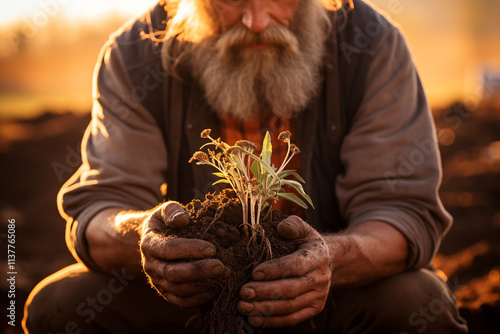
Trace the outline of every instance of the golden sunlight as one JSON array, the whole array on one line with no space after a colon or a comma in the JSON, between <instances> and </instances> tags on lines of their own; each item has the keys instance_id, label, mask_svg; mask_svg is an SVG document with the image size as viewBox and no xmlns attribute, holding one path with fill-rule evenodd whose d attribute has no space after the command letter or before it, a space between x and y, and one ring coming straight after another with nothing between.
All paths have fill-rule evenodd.
<instances>
[{"instance_id":1,"label":"golden sunlight","mask_svg":"<svg viewBox=\"0 0 500 334\"><path fill-rule=\"evenodd\" d=\"M152 0L64 2L57 0L27 6L25 0L12 3L0 16L0 114L4 117L30 117L48 109L58 112L74 111L83 113L90 109L90 96L91 76L99 50L110 34L129 18L140 14L157 2ZM500 72L500 44L496 43L500 37L500 29L496 23L495 10L485 7L486 0L473 3L442 0L438 2L373 0L374 4L389 17L400 25L407 39L432 106L445 106L458 99L476 105L485 95L485 76ZM453 134L448 130L443 130L442 145L449 145L454 141Z\"/></svg>"}]
</instances>

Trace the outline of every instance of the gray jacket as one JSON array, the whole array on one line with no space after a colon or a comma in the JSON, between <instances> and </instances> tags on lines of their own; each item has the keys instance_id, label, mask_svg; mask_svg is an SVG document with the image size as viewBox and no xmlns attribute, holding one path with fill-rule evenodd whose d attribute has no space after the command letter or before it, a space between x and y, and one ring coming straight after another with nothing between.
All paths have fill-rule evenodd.
<instances>
[{"instance_id":1,"label":"gray jacket","mask_svg":"<svg viewBox=\"0 0 500 334\"><path fill-rule=\"evenodd\" d=\"M333 232L370 220L384 221L398 229L407 239L409 247L408 270L429 265L452 221L438 198L441 169L434 127L426 99L417 73L403 37L397 28L384 17L362 1L354 0L355 8L347 15L331 15L336 27L327 42L327 55L324 61L324 81L322 93L294 120L298 133L294 134L295 141L301 149L301 174L306 181L306 190L315 204L316 210L306 210L306 220L321 232ZM161 65L161 44L141 35L162 30L166 14L162 6L158 5L144 15L128 23L112 35L102 50L94 79L92 120L84 136L82 147L82 166L61 189L58 198L60 212L67 221L67 243L74 256L91 268L98 269L89 256L84 234L88 222L101 210L112 207L134 210L150 209L167 198L185 203L211 190L211 171L187 162L203 142L199 135L203 129L210 128L218 135L219 120L206 102L201 89L193 79L181 82L164 71ZM166 183L166 196L160 189Z\"/></svg>"}]
</instances>

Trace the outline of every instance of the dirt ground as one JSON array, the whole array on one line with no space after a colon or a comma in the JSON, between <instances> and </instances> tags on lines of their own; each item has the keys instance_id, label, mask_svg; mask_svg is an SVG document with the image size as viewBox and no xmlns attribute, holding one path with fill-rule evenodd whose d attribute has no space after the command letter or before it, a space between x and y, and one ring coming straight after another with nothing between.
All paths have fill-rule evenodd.
<instances>
[{"instance_id":1,"label":"dirt ground","mask_svg":"<svg viewBox=\"0 0 500 334\"><path fill-rule=\"evenodd\" d=\"M471 333L500 333L500 185L500 108L495 108L486 103L472 111L457 103L448 109L436 111L435 116L441 147L444 177L441 192L444 205L454 217L455 223L444 240L434 264L453 289L461 307L461 314L468 320ZM15 300L16 310L15 327L8 326L4 317L0 328L6 333L20 333L23 306L29 292L41 279L73 262L72 256L66 248L64 240L65 221L58 214L56 203L56 194L66 179L75 172L80 163L79 146L84 130L89 120L89 116L77 116L71 113L56 115L48 113L40 117L26 121L0 121L0 159L1 163L0 184L0 242L2 250L1 267L5 273L9 272L7 259L8 219L15 219ZM7 296L9 288L8 282L3 279L0 286L2 296ZM1 309L6 310L8 300L2 297Z\"/></svg>"}]
</instances>

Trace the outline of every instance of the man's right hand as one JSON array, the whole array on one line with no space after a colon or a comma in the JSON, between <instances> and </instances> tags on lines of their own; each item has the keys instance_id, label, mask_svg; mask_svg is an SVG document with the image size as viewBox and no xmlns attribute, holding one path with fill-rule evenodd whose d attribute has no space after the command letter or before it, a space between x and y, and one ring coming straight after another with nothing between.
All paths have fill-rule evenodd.
<instances>
[{"instance_id":1,"label":"man's right hand","mask_svg":"<svg viewBox=\"0 0 500 334\"><path fill-rule=\"evenodd\" d=\"M219 293L220 289L215 283L228 277L230 270L218 259L214 259L215 251L214 245L206 241L198 239L189 239L165 236L166 228L183 229L189 222L189 215L178 202L166 202L157 208L145 222L140 245L143 268L150 282L155 288L166 300L175 305L182 308L197 307L207 302Z\"/></svg>"}]
</instances>

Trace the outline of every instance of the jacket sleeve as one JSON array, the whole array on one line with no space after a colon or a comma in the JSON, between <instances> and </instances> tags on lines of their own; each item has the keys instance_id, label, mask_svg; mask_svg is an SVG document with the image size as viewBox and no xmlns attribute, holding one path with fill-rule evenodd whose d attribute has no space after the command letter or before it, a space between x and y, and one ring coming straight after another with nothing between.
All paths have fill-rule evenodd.
<instances>
[{"instance_id":1,"label":"jacket sleeve","mask_svg":"<svg viewBox=\"0 0 500 334\"><path fill-rule=\"evenodd\" d=\"M438 249L441 239L451 225L451 217L444 209L438 196L441 174L440 158L431 114L418 75L403 37L396 27L390 26L373 51L371 64L368 71L364 96L355 117L350 131L344 140L341 150L341 161L346 171L338 178L336 188L342 213L350 226L371 220L383 221L398 229L407 239L409 247L407 266L409 270L428 265Z\"/></svg>"},{"instance_id":2,"label":"jacket sleeve","mask_svg":"<svg viewBox=\"0 0 500 334\"><path fill-rule=\"evenodd\" d=\"M78 170L63 186L58 195L58 207L61 214L67 221L66 241L73 256L91 268L96 268L89 255L85 235L86 226L95 215L104 209L113 207L131 210L151 209L163 199L161 190L167 165L166 149L162 134L155 119L141 102L151 87L152 78L146 78L137 84L131 82L128 69L121 50L122 44L115 38L111 38L101 52L93 80L93 105L91 122L85 132L81 147L82 157L82 164Z\"/></svg>"}]
</instances>

